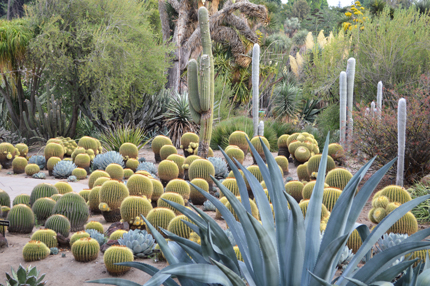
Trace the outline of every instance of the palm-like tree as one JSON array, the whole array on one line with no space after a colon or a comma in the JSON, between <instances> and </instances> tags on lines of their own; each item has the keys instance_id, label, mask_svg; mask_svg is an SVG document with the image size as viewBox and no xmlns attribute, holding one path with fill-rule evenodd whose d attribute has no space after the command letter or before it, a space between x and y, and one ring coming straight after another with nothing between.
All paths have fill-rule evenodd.
<instances>
[{"instance_id":1,"label":"palm-like tree","mask_svg":"<svg viewBox=\"0 0 430 286\"><path fill-rule=\"evenodd\" d=\"M33 34L26 21L21 19L16 19L11 21L0 20L0 66L2 81L0 88L0 95L3 97L9 112L10 119L15 127L21 131L24 131L25 125L23 114L24 110L28 115L28 111L24 103L26 99L30 100L33 107L35 103L35 95L38 88L40 76L44 66L34 62L26 62L28 56L27 49ZM30 93L25 93L23 83L25 81Z\"/></svg>"},{"instance_id":2,"label":"palm-like tree","mask_svg":"<svg viewBox=\"0 0 430 286\"><path fill-rule=\"evenodd\" d=\"M169 88L178 91L179 87L180 75L185 68L190 58L196 58L201 51L200 38L200 30L198 26L197 11L199 7L204 6L208 9L210 17L209 21L212 40L229 45L236 63L241 66L247 67L252 60L249 56L247 46L241 39L243 36L248 42L257 43L258 37L253 29L251 29L248 21L258 21L261 23L266 24L268 20L268 13L265 6L253 4L247 0L228 0L221 2L218 0L207 1L203 0L159 0L159 7L163 36L164 41L172 41L176 46L175 56L173 60L173 64L169 71L169 80L168 84ZM166 1L172 7L177 15L175 21L169 21L169 15L166 8ZM171 22L175 25L171 34L170 26Z\"/></svg>"}]
</instances>

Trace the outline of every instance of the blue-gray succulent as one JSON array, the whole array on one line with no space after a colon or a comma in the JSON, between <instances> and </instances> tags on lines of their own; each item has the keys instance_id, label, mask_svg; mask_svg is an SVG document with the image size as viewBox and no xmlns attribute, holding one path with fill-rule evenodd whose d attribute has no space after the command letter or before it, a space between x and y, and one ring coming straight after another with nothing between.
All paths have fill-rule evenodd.
<instances>
[{"instance_id":1,"label":"blue-gray succulent","mask_svg":"<svg viewBox=\"0 0 430 286\"><path fill-rule=\"evenodd\" d=\"M67 178L71 175L73 170L78 167L71 161L67 161L63 160L54 165L53 174L55 178Z\"/></svg>"},{"instance_id":2,"label":"blue-gray succulent","mask_svg":"<svg viewBox=\"0 0 430 286\"><path fill-rule=\"evenodd\" d=\"M92 168L94 170L105 170L108 165L112 163L115 163L120 165L124 168L125 167L122 155L118 152L114 151L108 151L108 152L101 154L97 155L94 159L93 161Z\"/></svg>"},{"instance_id":3,"label":"blue-gray succulent","mask_svg":"<svg viewBox=\"0 0 430 286\"><path fill-rule=\"evenodd\" d=\"M46 179L46 174L42 172L38 172L38 173L32 175L32 178L41 179Z\"/></svg>"},{"instance_id":4,"label":"blue-gray succulent","mask_svg":"<svg viewBox=\"0 0 430 286\"><path fill-rule=\"evenodd\" d=\"M132 250L134 255L138 257L145 257L152 252L155 241L152 235L148 234L146 230L141 230L135 229L137 230L131 230L127 233L123 234L122 238L118 239L118 243L127 247Z\"/></svg>"},{"instance_id":5,"label":"blue-gray succulent","mask_svg":"<svg viewBox=\"0 0 430 286\"><path fill-rule=\"evenodd\" d=\"M379 238L378 243L378 250L383 251L387 250L387 249L395 246L399 244L404 240L408 238L408 234L404 234L392 233L388 234L386 233L384 234L383 234L382 238Z\"/></svg>"},{"instance_id":6,"label":"blue-gray succulent","mask_svg":"<svg viewBox=\"0 0 430 286\"><path fill-rule=\"evenodd\" d=\"M229 172L228 171L227 165L225 161L223 159L216 157L210 157L207 159L211 162L215 169L215 178L219 179L223 179L227 177Z\"/></svg>"},{"instance_id":7,"label":"blue-gray succulent","mask_svg":"<svg viewBox=\"0 0 430 286\"><path fill-rule=\"evenodd\" d=\"M203 205L203 210L206 211L216 211L216 207L213 204L213 203L208 200L204 202Z\"/></svg>"},{"instance_id":8,"label":"blue-gray succulent","mask_svg":"<svg viewBox=\"0 0 430 286\"><path fill-rule=\"evenodd\" d=\"M29 158L29 164L37 164L39 166L40 170L42 170L44 169L46 164L46 160L44 156L40 155L35 155Z\"/></svg>"},{"instance_id":9,"label":"blue-gray succulent","mask_svg":"<svg viewBox=\"0 0 430 286\"><path fill-rule=\"evenodd\" d=\"M72 175L73 176L69 176L67 179L68 182L77 182L78 181L77 177Z\"/></svg>"},{"instance_id":10,"label":"blue-gray succulent","mask_svg":"<svg viewBox=\"0 0 430 286\"><path fill-rule=\"evenodd\" d=\"M100 233L96 230L94 229L87 229L86 231L89 235L90 233L90 237L98 241L99 245L101 246L107 242L107 238L104 236L105 235Z\"/></svg>"},{"instance_id":11,"label":"blue-gray succulent","mask_svg":"<svg viewBox=\"0 0 430 286\"><path fill-rule=\"evenodd\" d=\"M152 174L150 175L156 176L158 170L156 166L153 163L149 162L143 162L139 164L136 170L137 171L146 171L150 173Z\"/></svg>"}]
</instances>

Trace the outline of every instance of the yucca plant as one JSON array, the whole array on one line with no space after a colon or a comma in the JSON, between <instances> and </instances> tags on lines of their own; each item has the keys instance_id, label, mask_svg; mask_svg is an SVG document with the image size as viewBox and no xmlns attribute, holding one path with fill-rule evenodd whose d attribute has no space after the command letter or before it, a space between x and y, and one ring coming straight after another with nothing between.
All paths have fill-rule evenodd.
<instances>
[{"instance_id":1,"label":"yucca plant","mask_svg":"<svg viewBox=\"0 0 430 286\"><path fill-rule=\"evenodd\" d=\"M295 199L285 192L282 176L274 159L269 150L263 146L267 161L267 167L259 155L255 156L272 202L275 216L274 220L268 199L257 179L244 167L239 164L254 194L261 218L261 223L252 216L245 182L238 169L228 156L224 155L235 175L242 200L241 203L230 191L213 177L214 181L229 201L241 222L237 222L232 213L217 199L195 186L203 195L217 207L228 225L239 248L244 262L238 260L226 234L214 220L198 208L193 207L196 213L177 203L166 201L186 216L194 223L184 222L202 238L200 245L163 230L171 242L167 242L144 217L147 225L153 234L169 264L166 268L159 270L152 266L137 262L120 263L120 265L135 267L153 276L145 285L179 285L170 278L174 274L181 285L210 285L217 284L239 286L280 286L333 285L394 285L386 281L391 281L409 267L408 272L398 285L429 285L424 280L429 278L430 273L427 269L418 277L419 269L412 269L412 265L418 260L406 260L392 266L393 262L399 257L417 250L430 248L430 242L420 242L430 234L430 229L423 230L409 237L395 247L390 248L370 259L370 251L379 238L399 219L416 205L430 198L430 195L423 196L400 206L380 222L370 233L367 226L356 223L357 218L374 190L395 160L384 166L365 182L356 196L357 187L374 161L374 158L362 167L348 183L334 207L321 241L320 236L320 218L325 176L318 176L309 204L305 219ZM358 230L364 242L339 278L334 282L337 264L350 234L354 229ZM117 285L139 285L136 283L115 278L87 282ZM325 174L327 160L329 136L327 137L319 168L319 174ZM364 266L357 268L358 264L364 257L367 261ZM257 153L250 143L253 154Z\"/></svg>"},{"instance_id":2,"label":"yucca plant","mask_svg":"<svg viewBox=\"0 0 430 286\"><path fill-rule=\"evenodd\" d=\"M139 150L145 146L149 141L145 139L146 135L144 130L138 127L133 127L129 124L117 124L109 127L105 127L105 130L98 135L99 140L101 141L102 145L106 150L111 151L116 151L118 152L121 145L128 142L136 145Z\"/></svg>"},{"instance_id":3,"label":"yucca plant","mask_svg":"<svg viewBox=\"0 0 430 286\"><path fill-rule=\"evenodd\" d=\"M171 99L167 107L167 111L168 112L164 113L166 127L170 130L169 135L173 143L176 147L180 147L180 140L183 134L187 132L198 132L199 126L193 121L189 107L188 102L188 95L185 91L182 95L176 92L176 96Z\"/></svg>"}]
</instances>

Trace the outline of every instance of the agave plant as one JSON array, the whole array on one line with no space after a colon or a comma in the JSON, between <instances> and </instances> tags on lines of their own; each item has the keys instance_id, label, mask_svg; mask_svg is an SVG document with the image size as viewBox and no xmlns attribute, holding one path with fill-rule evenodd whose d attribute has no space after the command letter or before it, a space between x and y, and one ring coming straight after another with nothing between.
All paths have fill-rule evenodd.
<instances>
[{"instance_id":1,"label":"agave plant","mask_svg":"<svg viewBox=\"0 0 430 286\"><path fill-rule=\"evenodd\" d=\"M430 234L430 229L424 229L409 237L395 247L386 250L370 259L370 251L379 238L398 220L412 208L430 197L430 195L417 198L400 206L383 219L370 233L368 227L356 223L357 218L374 190L395 160L384 166L365 182L356 196L357 187L369 169L375 158L366 163L352 178L343 191L332 211L325 231L320 241L320 218L325 176L318 176L305 218L294 198L285 192L283 181L276 162L268 149L264 146L268 167L258 154L256 158L273 205L275 220L267 197L258 181L246 168L239 164L253 192L259 211L261 223L252 216L247 189L243 178L235 164L223 153L237 179L242 203L225 187L217 179L213 179L230 203L241 222L237 222L232 213L217 199L194 185L198 190L217 207L230 229L241 253L244 262L238 260L227 235L213 219L201 210L193 206L195 212L174 202L165 201L188 217L194 223L184 222L201 237L201 245L177 236L167 230L162 230L171 241L169 245L161 234L143 217L170 266L160 270L140 262L129 262L118 264L134 267L153 276L145 285L178 285L170 276L175 275L181 285L211 285L216 284L240 286L248 285L253 286L284 286L331 285L335 282L338 286L353 285L394 285L386 281L391 281L400 273L408 269L404 284L395 285L426 285L424 281L430 277L430 271L425 265L423 273L418 276L421 265L412 270L412 265L418 260L402 261L392 267L392 262L403 255L419 250L430 248L430 242L420 242ZM337 265L350 234L356 228L364 242L340 276L334 281ZM112 279L101 279L89 282L116 285L137 285L136 283L116 278ZM320 174L325 174L327 161L329 135L327 137L319 168ZM363 266L357 267L364 257L367 261ZM257 153L254 147L249 144L253 154ZM415 279L416 284L411 284L409 279Z\"/></svg>"},{"instance_id":2,"label":"agave plant","mask_svg":"<svg viewBox=\"0 0 430 286\"><path fill-rule=\"evenodd\" d=\"M65 178L69 177L72 173L73 170L78 167L71 161L67 161L63 160L54 165L53 174L55 178Z\"/></svg>"},{"instance_id":3,"label":"agave plant","mask_svg":"<svg viewBox=\"0 0 430 286\"><path fill-rule=\"evenodd\" d=\"M170 130L169 134L173 144L176 148L180 146L180 140L183 134L187 132L198 132L199 128L197 124L193 121L189 107L188 102L188 94L186 93L180 94L176 92L176 96L172 98L167 107L167 112L164 114L166 127Z\"/></svg>"},{"instance_id":4,"label":"agave plant","mask_svg":"<svg viewBox=\"0 0 430 286\"><path fill-rule=\"evenodd\" d=\"M109 151L119 151L119 149L123 143L131 143L135 144L138 148L138 150L142 149L149 141L144 139L146 135L143 129L139 127L130 125L129 123L124 123L122 124L118 124L104 128L103 132L101 132L98 136L104 148Z\"/></svg>"},{"instance_id":5,"label":"agave plant","mask_svg":"<svg viewBox=\"0 0 430 286\"><path fill-rule=\"evenodd\" d=\"M39 278L40 271L37 271L36 267L31 267L30 265L27 269L20 265L17 270L16 273L12 267L11 270L11 274L7 273L6 274L7 282L6 286L41 286L47 284L43 280L46 274L42 274Z\"/></svg>"}]
</instances>

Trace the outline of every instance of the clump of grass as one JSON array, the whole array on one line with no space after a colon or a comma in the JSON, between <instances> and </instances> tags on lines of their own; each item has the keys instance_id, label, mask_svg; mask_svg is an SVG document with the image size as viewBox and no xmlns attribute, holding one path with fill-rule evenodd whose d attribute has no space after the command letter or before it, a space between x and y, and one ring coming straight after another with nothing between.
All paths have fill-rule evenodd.
<instances>
[{"instance_id":1,"label":"clump of grass","mask_svg":"<svg viewBox=\"0 0 430 286\"><path fill-rule=\"evenodd\" d=\"M426 200L414 208L412 210L413 215L421 222L426 222L430 221L430 200ZM426 195L430 194L430 189L422 184L421 183L417 183L412 187L408 190L411 195L412 199Z\"/></svg>"}]
</instances>

